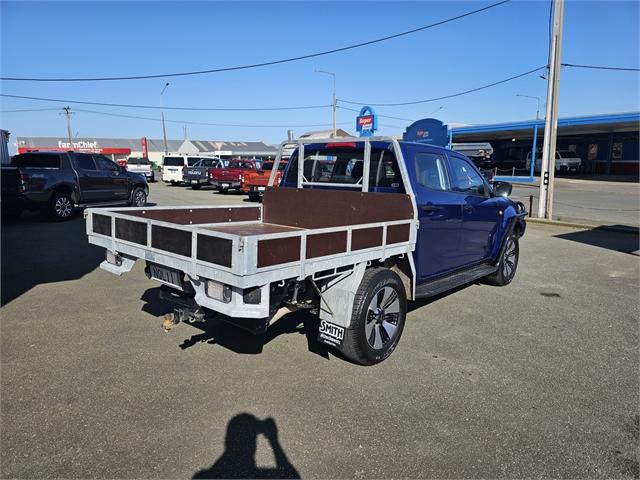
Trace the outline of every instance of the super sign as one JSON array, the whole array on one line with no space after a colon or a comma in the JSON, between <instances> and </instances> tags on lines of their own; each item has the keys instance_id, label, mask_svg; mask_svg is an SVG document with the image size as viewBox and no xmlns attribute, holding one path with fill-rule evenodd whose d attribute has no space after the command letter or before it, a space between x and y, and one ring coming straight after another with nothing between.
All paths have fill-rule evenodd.
<instances>
[{"instance_id":1,"label":"super sign","mask_svg":"<svg viewBox=\"0 0 640 480\"><path fill-rule=\"evenodd\" d=\"M374 111L372 107L366 106L361 109L359 114L356 120L356 129L359 133L361 137L366 136L373 136L373 133L378 129L377 120L377 116Z\"/></svg>"}]
</instances>

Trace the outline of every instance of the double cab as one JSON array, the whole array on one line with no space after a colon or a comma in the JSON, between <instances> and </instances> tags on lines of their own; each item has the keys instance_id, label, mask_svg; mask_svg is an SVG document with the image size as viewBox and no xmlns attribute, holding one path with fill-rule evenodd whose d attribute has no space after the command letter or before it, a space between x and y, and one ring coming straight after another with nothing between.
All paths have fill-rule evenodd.
<instances>
[{"instance_id":1,"label":"double cab","mask_svg":"<svg viewBox=\"0 0 640 480\"><path fill-rule=\"evenodd\" d=\"M106 248L106 258L101 267L118 275L129 272L138 258L146 262L146 274L161 284L161 293L183 305L175 314L178 318L205 320L214 316L256 332L264 332L284 315L300 309L319 316L317 338L357 364L371 365L383 361L395 350L405 326L408 302L434 296L476 281L504 287L512 282L519 264L519 240L525 232L525 206L508 198L512 186L505 182L488 183L468 157L446 148L382 137L299 140L277 189L274 184L282 153L276 158L261 204L194 207L155 207L140 209L90 209L87 219L89 242Z\"/></svg>"}]
</instances>

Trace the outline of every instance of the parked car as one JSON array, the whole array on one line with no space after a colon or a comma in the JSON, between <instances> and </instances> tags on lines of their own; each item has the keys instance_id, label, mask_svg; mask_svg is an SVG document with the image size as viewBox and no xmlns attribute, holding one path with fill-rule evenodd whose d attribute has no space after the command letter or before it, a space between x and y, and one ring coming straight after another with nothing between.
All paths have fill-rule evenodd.
<instances>
[{"instance_id":1,"label":"parked car","mask_svg":"<svg viewBox=\"0 0 640 480\"><path fill-rule=\"evenodd\" d=\"M193 189L199 189L203 186L210 185L209 171L216 168L224 168L228 162L217 158L203 158L197 162L192 166L183 167L183 181Z\"/></svg>"},{"instance_id":2,"label":"parked car","mask_svg":"<svg viewBox=\"0 0 640 480\"><path fill-rule=\"evenodd\" d=\"M181 184L184 182L183 175L183 168L189 166L193 166L200 161L209 157L185 156L164 156L162 164L162 178L163 182L170 183L173 185L177 184Z\"/></svg>"},{"instance_id":3,"label":"parked car","mask_svg":"<svg viewBox=\"0 0 640 480\"><path fill-rule=\"evenodd\" d=\"M577 172L581 169L582 161L576 152L565 150L556 151L555 162L555 171L559 173L564 172ZM540 172L542 161L542 151L536 154L536 160L534 168L534 172ZM526 168L530 170L532 153L531 151L527 153L526 162Z\"/></svg>"},{"instance_id":4,"label":"parked car","mask_svg":"<svg viewBox=\"0 0 640 480\"><path fill-rule=\"evenodd\" d=\"M257 166L255 160L234 159L229 162L228 166L221 168L213 168L208 171L210 184L222 193L226 193L230 190L240 190L242 185L242 176L249 171L257 171Z\"/></svg>"},{"instance_id":5,"label":"parked car","mask_svg":"<svg viewBox=\"0 0 640 480\"><path fill-rule=\"evenodd\" d=\"M145 206L148 196L148 185L144 175L128 171L103 155L73 152L31 152L13 156L11 166L3 166L1 170L2 184L2 208L7 214L18 215L24 210L40 210L55 220L61 221L70 218L74 208L104 205Z\"/></svg>"},{"instance_id":6,"label":"parked car","mask_svg":"<svg viewBox=\"0 0 640 480\"><path fill-rule=\"evenodd\" d=\"M256 333L263 333L286 314L304 309L319 315L317 338L354 362L370 365L386 360L396 347L404 328L408 301L432 297L478 280L502 287L512 282L519 264L519 241L526 229L524 205L508 198L512 186L504 181L489 185L469 158L448 149L420 143L402 142L390 137L299 140L302 147L291 156L279 188L271 182L260 205L193 206L180 208L154 207L142 209L91 209L86 217L89 242L108 249L100 267L117 275L130 271L138 258L146 262L145 275L161 284L161 296L177 303L174 319L207 320L206 312L217 312L215 318L230 322ZM111 228L114 221L123 225L120 231ZM503 312L505 307L496 303L495 312Z\"/></svg>"},{"instance_id":7,"label":"parked car","mask_svg":"<svg viewBox=\"0 0 640 480\"><path fill-rule=\"evenodd\" d=\"M244 193L248 194L250 201L255 202L261 201L263 195L269 180L274 165L274 161L265 161L258 170L245 172L241 177L241 187ZM281 161L274 181L274 186L278 186L280 182L283 173L288 162Z\"/></svg>"},{"instance_id":8,"label":"parked car","mask_svg":"<svg viewBox=\"0 0 640 480\"><path fill-rule=\"evenodd\" d=\"M145 176L149 182L155 182L155 173L153 167L153 165L149 159L144 157L129 157L126 161L126 167L128 171L141 174Z\"/></svg>"}]
</instances>

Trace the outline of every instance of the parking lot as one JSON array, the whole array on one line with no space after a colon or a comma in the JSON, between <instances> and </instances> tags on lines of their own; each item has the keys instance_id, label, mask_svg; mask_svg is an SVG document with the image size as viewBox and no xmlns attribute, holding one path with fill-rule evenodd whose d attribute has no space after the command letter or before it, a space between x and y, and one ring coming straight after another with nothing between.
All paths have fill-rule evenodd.
<instances>
[{"instance_id":1,"label":"parking lot","mask_svg":"<svg viewBox=\"0 0 640 480\"><path fill-rule=\"evenodd\" d=\"M412 304L400 345L388 360L372 368L347 363L315 341L314 318L299 313L284 318L265 335L256 337L221 323L195 325L181 324L167 334L161 329L162 316L172 308L158 298L158 285L145 277L141 261L121 279L98 268L105 251L87 243L81 214L66 223L50 223L32 215L2 226L1 390L1 474L3 478L205 478L252 477L353 478L512 478L517 477L638 478L639 419L638 238L637 234L531 225L522 241L518 275L512 284L503 288L474 284L429 301ZM155 184L151 184L150 202L160 205L242 203L246 196Z\"/></svg>"}]
</instances>

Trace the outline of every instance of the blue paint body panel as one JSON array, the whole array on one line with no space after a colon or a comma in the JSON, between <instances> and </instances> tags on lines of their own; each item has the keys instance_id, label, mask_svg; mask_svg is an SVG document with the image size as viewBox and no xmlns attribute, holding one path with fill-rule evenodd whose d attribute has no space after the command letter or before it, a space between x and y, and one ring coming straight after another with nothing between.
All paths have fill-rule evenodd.
<instances>
[{"instance_id":1,"label":"blue paint body panel","mask_svg":"<svg viewBox=\"0 0 640 480\"><path fill-rule=\"evenodd\" d=\"M416 201L418 218L420 223L417 234L416 248L413 253L417 282L423 282L483 263L493 263L497 261L504 241L515 222L519 222L520 231L524 233L525 225L522 211L519 212L517 204L509 198L494 195L491 187L471 160L461 154L439 146L413 142L399 142L406 167L410 185L393 187L371 187L368 191L394 193L413 192ZM424 186L418 179L418 162L422 155L438 156L445 168L446 180L450 188L443 190L438 190ZM483 179L485 194L471 194L453 189L452 158L457 158ZM297 152L294 152L288 164L280 187L296 187L295 182L287 181L289 170L297 167ZM391 142L371 141L372 150L392 150ZM326 143L305 145L305 151L324 150ZM363 151L365 142L355 142L355 146L343 147ZM334 187L312 185L304 188L334 189ZM354 189L360 190L360 185L353 185Z\"/></svg>"}]
</instances>

